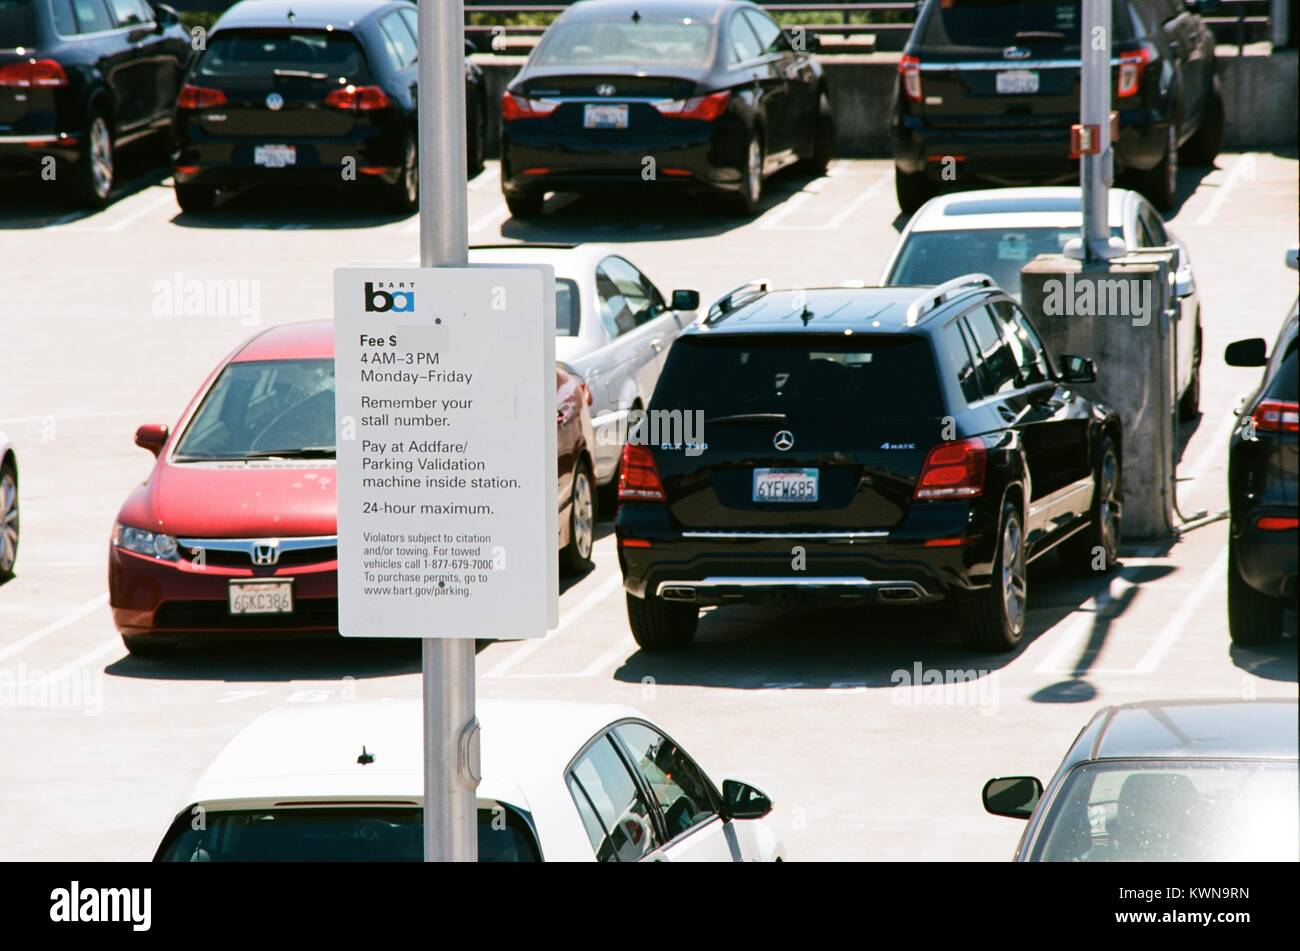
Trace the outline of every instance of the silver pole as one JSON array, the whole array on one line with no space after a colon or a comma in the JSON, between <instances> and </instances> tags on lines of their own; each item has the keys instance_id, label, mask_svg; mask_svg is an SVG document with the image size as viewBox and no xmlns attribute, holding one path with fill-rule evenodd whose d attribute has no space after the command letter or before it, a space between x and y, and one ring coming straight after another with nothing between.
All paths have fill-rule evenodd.
<instances>
[{"instance_id":1,"label":"silver pole","mask_svg":"<svg viewBox=\"0 0 1300 951\"><path fill-rule=\"evenodd\" d=\"M418 121L420 254L421 266L465 266L468 254L463 6L461 0L421 0L418 6L419 38L419 100ZM477 861L476 789L478 780L475 704L475 644L473 639L431 638L422 641L424 768L424 861Z\"/></svg>"},{"instance_id":2,"label":"silver pole","mask_svg":"<svg viewBox=\"0 0 1300 951\"><path fill-rule=\"evenodd\" d=\"M1082 189L1083 243L1087 259L1105 259L1115 256L1109 241L1108 205L1113 155L1111 151L1111 61L1112 0L1082 0L1081 42L1082 67L1081 84L1081 123L1096 129L1100 141L1096 153L1081 155L1080 180Z\"/></svg>"}]
</instances>

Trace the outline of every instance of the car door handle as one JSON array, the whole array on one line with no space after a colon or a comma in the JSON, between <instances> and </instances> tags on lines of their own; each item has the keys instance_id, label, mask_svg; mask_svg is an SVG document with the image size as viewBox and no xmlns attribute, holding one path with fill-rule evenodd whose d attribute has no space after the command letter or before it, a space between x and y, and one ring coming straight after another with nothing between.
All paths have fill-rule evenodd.
<instances>
[{"instance_id":1,"label":"car door handle","mask_svg":"<svg viewBox=\"0 0 1300 951\"><path fill-rule=\"evenodd\" d=\"M655 350L656 353L662 352L663 348L663 337L656 337L651 340L650 343L651 348Z\"/></svg>"},{"instance_id":2,"label":"car door handle","mask_svg":"<svg viewBox=\"0 0 1300 951\"><path fill-rule=\"evenodd\" d=\"M999 413L1006 422L1014 422L1020 417L1004 405L999 405L997 408Z\"/></svg>"}]
</instances>

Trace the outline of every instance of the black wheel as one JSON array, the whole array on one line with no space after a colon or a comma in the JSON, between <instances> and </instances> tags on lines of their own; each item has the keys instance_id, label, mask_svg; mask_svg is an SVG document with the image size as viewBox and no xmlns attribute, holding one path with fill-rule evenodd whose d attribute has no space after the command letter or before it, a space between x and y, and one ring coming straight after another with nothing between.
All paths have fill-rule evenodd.
<instances>
[{"instance_id":1,"label":"black wheel","mask_svg":"<svg viewBox=\"0 0 1300 951\"><path fill-rule=\"evenodd\" d=\"M1271 597L1256 590L1242 577L1239 568L1235 541L1230 535L1228 553L1228 585L1227 598L1229 633L1234 644L1242 646L1256 646L1272 644L1281 639L1283 622L1283 599Z\"/></svg>"},{"instance_id":2,"label":"black wheel","mask_svg":"<svg viewBox=\"0 0 1300 951\"><path fill-rule=\"evenodd\" d=\"M100 107L92 106L82 131L78 157L66 181L68 201L75 207L93 209L103 208L109 202L114 182L114 148L110 121L106 112Z\"/></svg>"},{"instance_id":3,"label":"black wheel","mask_svg":"<svg viewBox=\"0 0 1300 951\"><path fill-rule=\"evenodd\" d=\"M13 577L14 573L20 537L20 523L17 473L13 465L6 461L0 468L0 582L6 581Z\"/></svg>"},{"instance_id":4,"label":"black wheel","mask_svg":"<svg viewBox=\"0 0 1300 951\"><path fill-rule=\"evenodd\" d=\"M1172 118L1167 128L1164 153L1159 163L1151 170L1136 175L1140 191L1161 211L1171 210L1176 200L1178 164L1177 129L1178 123Z\"/></svg>"},{"instance_id":5,"label":"black wheel","mask_svg":"<svg viewBox=\"0 0 1300 951\"><path fill-rule=\"evenodd\" d=\"M744 165L739 169L742 179L741 189L732 196L732 207L736 214L752 217L758 210L762 199L764 184L764 168L765 156L762 136L756 131L752 134L747 146Z\"/></svg>"},{"instance_id":6,"label":"black wheel","mask_svg":"<svg viewBox=\"0 0 1300 951\"><path fill-rule=\"evenodd\" d=\"M403 145L403 159L399 178L393 185L388 186L387 201L391 209L399 213L408 214L418 209L419 195L419 174L418 153L414 137L408 135Z\"/></svg>"},{"instance_id":7,"label":"black wheel","mask_svg":"<svg viewBox=\"0 0 1300 951\"><path fill-rule=\"evenodd\" d=\"M811 137L809 156L804 163L804 170L810 175L820 175L824 174L832 158L835 136L834 119L828 95L823 91L819 98L819 107Z\"/></svg>"},{"instance_id":8,"label":"black wheel","mask_svg":"<svg viewBox=\"0 0 1300 951\"><path fill-rule=\"evenodd\" d=\"M571 490L569 518L569 542L561 552L561 569L567 573L574 574L585 573L593 567L592 557L597 509L595 481L589 465L584 461L580 461L573 475Z\"/></svg>"},{"instance_id":9,"label":"black wheel","mask_svg":"<svg viewBox=\"0 0 1300 951\"><path fill-rule=\"evenodd\" d=\"M895 182L897 202L902 212L909 215L913 214L927 201L937 194L937 190L924 173L906 173L895 167Z\"/></svg>"},{"instance_id":10,"label":"black wheel","mask_svg":"<svg viewBox=\"0 0 1300 951\"><path fill-rule=\"evenodd\" d=\"M134 657L150 659L168 657L174 653L176 645L172 642L160 641L147 635L133 635L121 634L122 640L128 652Z\"/></svg>"},{"instance_id":11,"label":"black wheel","mask_svg":"<svg viewBox=\"0 0 1300 951\"><path fill-rule=\"evenodd\" d=\"M1027 598L1027 580L1024 533L1020 514L1016 506L1009 502L1004 505L1001 514L998 545L994 560L991 584L987 589L960 595L954 605L954 615L962 642L968 648L983 651L1005 651L1013 649L1023 637Z\"/></svg>"},{"instance_id":12,"label":"black wheel","mask_svg":"<svg viewBox=\"0 0 1300 951\"><path fill-rule=\"evenodd\" d=\"M540 217L544 202L544 194L538 193L520 193L518 194L506 194L505 199L507 207L513 217L517 219L526 219Z\"/></svg>"},{"instance_id":13,"label":"black wheel","mask_svg":"<svg viewBox=\"0 0 1300 951\"><path fill-rule=\"evenodd\" d=\"M629 623L634 639L642 649L655 650L685 647L694 639L698 623L698 610L693 604L668 602L652 595L642 599L628 593L626 598Z\"/></svg>"},{"instance_id":14,"label":"black wheel","mask_svg":"<svg viewBox=\"0 0 1300 951\"><path fill-rule=\"evenodd\" d=\"M1180 150L1180 158L1187 164L1197 166L1209 166L1213 164L1221 149L1226 119L1222 95L1217 77L1212 79L1212 85L1198 129Z\"/></svg>"},{"instance_id":15,"label":"black wheel","mask_svg":"<svg viewBox=\"0 0 1300 951\"><path fill-rule=\"evenodd\" d=\"M209 186L186 184L176 184L175 191L177 202L182 211L188 213L207 213L212 211L216 202L216 188Z\"/></svg>"},{"instance_id":16,"label":"black wheel","mask_svg":"<svg viewBox=\"0 0 1300 951\"><path fill-rule=\"evenodd\" d=\"M1122 494L1122 471L1118 453L1111 437L1103 437L1094 477L1094 493L1089 515L1089 526L1061 545L1061 554L1067 566L1080 574L1106 573L1112 570L1118 562L1118 552L1121 538Z\"/></svg>"},{"instance_id":17,"label":"black wheel","mask_svg":"<svg viewBox=\"0 0 1300 951\"><path fill-rule=\"evenodd\" d=\"M1185 422L1195 420L1199 414L1201 349L1202 341L1201 327L1197 325L1194 342L1192 373L1191 379L1179 402L1179 419Z\"/></svg>"}]
</instances>

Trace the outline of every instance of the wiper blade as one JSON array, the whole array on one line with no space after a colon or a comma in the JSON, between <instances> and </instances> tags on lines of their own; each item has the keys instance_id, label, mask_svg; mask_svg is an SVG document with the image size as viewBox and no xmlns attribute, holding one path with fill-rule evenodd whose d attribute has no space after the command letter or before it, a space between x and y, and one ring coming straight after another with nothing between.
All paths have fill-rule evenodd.
<instances>
[{"instance_id":1,"label":"wiper blade","mask_svg":"<svg viewBox=\"0 0 1300 951\"><path fill-rule=\"evenodd\" d=\"M733 414L707 418L704 420L704 424L715 423L766 422L784 422L788 416L784 413L776 412L774 413L753 413Z\"/></svg>"},{"instance_id":2,"label":"wiper blade","mask_svg":"<svg viewBox=\"0 0 1300 951\"><path fill-rule=\"evenodd\" d=\"M317 73L303 70L276 68L272 72L274 76L279 77L306 78L320 80L327 79L327 73Z\"/></svg>"},{"instance_id":3,"label":"wiper blade","mask_svg":"<svg viewBox=\"0 0 1300 951\"><path fill-rule=\"evenodd\" d=\"M254 451L246 453L240 458L253 459L280 458L336 458L336 451L334 447L302 447L271 450Z\"/></svg>"}]
</instances>

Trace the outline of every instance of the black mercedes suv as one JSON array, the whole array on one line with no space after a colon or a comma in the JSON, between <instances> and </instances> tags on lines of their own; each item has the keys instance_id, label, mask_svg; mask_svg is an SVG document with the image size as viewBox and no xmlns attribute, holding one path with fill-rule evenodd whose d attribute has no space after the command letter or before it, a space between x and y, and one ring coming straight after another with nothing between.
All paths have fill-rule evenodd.
<instances>
[{"instance_id":1,"label":"black mercedes suv","mask_svg":"<svg viewBox=\"0 0 1300 951\"><path fill-rule=\"evenodd\" d=\"M682 646L693 640L700 607L750 600L844 604L917 604L948 600L964 643L975 649L1010 650L1020 642L1025 625L1027 564L1059 545L1078 569L1109 570L1117 559L1121 511L1121 423L1113 411L1074 389L1096 380L1092 361L1071 355L1054 362L1019 306L986 275L968 275L939 286L774 291L751 285L727 295L675 342L646 412L630 433L621 466L616 530L632 635L646 649Z\"/></svg>"},{"instance_id":2,"label":"black mercedes suv","mask_svg":"<svg viewBox=\"0 0 1300 951\"><path fill-rule=\"evenodd\" d=\"M896 189L900 208L910 214L943 187L976 178L998 183L1061 182L1078 177L1078 160L1070 158L1070 128L1079 121L1081 0L924 0L900 61L892 120ZM1214 72L1215 40L1198 13L1216 9L1219 0L1113 0L1111 109L1118 115L1119 136L1114 148L1115 170L1163 211L1174 204L1179 159L1198 165L1210 165L1219 151L1224 127L1223 102Z\"/></svg>"}]
</instances>

